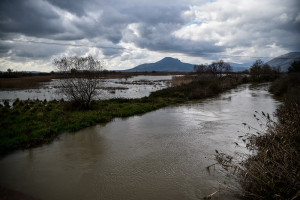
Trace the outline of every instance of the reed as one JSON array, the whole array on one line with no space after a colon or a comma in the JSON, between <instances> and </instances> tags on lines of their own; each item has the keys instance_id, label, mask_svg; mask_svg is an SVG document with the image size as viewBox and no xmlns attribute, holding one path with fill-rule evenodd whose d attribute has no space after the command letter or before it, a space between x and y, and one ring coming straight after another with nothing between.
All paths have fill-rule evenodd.
<instances>
[{"instance_id":1,"label":"reed","mask_svg":"<svg viewBox=\"0 0 300 200\"><path fill-rule=\"evenodd\" d=\"M196 80L196 77L194 76L188 75L184 75L186 76L172 76L171 83L172 86L179 86L185 84L191 83L192 81Z\"/></svg>"},{"instance_id":2,"label":"reed","mask_svg":"<svg viewBox=\"0 0 300 200\"><path fill-rule=\"evenodd\" d=\"M52 75L46 75L44 76L35 76L15 78L0 78L0 88L1 90L10 89L25 89L38 88L42 83L49 82L54 78L56 77Z\"/></svg>"},{"instance_id":3,"label":"reed","mask_svg":"<svg viewBox=\"0 0 300 200\"><path fill-rule=\"evenodd\" d=\"M216 151L216 161L231 175L238 180L242 188L240 192L247 199L298 199L300 196L300 152L299 154L300 135L300 80L294 78L299 75L291 75L283 77L272 84L271 91L275 91L275 94L281 96L283 103L279 108L276 113L277 120L272 120L269 114L256 112L254 116L260 125L261 129L256 129L245 123L243 123L250 131L246 134L240 137L245 143L248 150L252 151L252 155L246 154L236 156L232 156Z\"/></svg>"}]
</instances>

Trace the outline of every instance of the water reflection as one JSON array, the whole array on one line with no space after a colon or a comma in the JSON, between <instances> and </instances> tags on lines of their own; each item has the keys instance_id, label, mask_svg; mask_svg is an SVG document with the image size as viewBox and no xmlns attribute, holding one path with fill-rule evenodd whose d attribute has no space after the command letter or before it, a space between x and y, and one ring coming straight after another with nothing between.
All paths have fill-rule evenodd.
<instances>
[{"instance_id":1,"label":"water reflection","mask_svg":"<svg viewBox=\"0 0 300 200\"><path fill-rule=\"evenodd\" d=\"M98 99L124 98L139 98L147 96L154 91L160 90L169 86L169 82L172 77L171 75L165 76L147 76L142 75L138 76L134 76L130 78L110 79L99 79L99 83L96 91L100 94L95 98ZM59 85L59 80L55 79L50 82L43 85L39 88L35 89L15 90L10 90L0 91L0 101L5 99L13 101L17 98L23 100L32 99L47 100L51 100L64 98L64 96L56 92Z\"/></svg>"},{"instance_id":2,"label":"water reflection","mask_svg":"<svg viewBox=\"0 0 300 200\"><path fill-rule=\"evenodd\" d=\"M241 123L245 122L256 125L252 115L255 110L273 113L278 104L265 90L267 86L263 86L253 89L247 85L243 86L214 98L198 102L192 102L178 106L172 106L139 116L130 117L125 119L116 119L112 122L105 125L100 125L82 130L74 134L65 134L58 140L49 145L16 153L5 158L0 161L0 184L13 189L21 191L42 199L193 199L199 199L215 191L224 180L224 174L216 172L207 173L205 167L214 163L214 155L215 149L232 154L239 149L235 146L234 142L240 143L237 130L243 129ZM217 194L216 199L235 199L229 194Z\"/></svg>"}]
</instances>

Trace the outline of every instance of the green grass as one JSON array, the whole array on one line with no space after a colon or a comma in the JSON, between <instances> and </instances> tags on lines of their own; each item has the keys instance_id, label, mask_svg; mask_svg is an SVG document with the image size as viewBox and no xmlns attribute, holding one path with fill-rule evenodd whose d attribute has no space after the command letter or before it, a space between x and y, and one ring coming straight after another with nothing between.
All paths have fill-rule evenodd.
<instances>
[{"instance_id":1,"label":"green grass","mask_svg":"<svg viewBox=\"0 0 300 200\"><path fill-rule=\"evenodd\" d=\"M242 82L242 78L238 76L229 76L222 79L207 78L195 81L188 84L169 88L154 92L148 97L137 99L115 99L99 101L94 101L89 110L77 110L70 102L60 101L45 101L29 100L21 101L17 99L12 107L7 106L1 106L0 111L0 151L2 155L6 154L18 149L24 149L33 147L53 141L58 135L64 132L73 132L83 128L95 125L99 123L106 123L117 117L127 117L152 111L167 106L185 102L190 100L199 99L210 97L226 90L233 88Z\"/></svg>"}]
</instances>

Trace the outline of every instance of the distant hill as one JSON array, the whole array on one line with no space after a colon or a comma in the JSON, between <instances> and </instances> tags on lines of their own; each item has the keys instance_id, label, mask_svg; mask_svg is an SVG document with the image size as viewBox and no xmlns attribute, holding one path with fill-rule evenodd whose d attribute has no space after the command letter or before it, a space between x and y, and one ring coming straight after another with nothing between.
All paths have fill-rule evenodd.
<instances>
[{"instance_id":1,"label":"distant hill","mask_svg":"<svg viewBox=\"0 0 300 200\"><path fill-rule=\"evenodd\" d=\"M233 71L236 72L243 71L248 69L249 71L250 66L254 63L250 62L252 63L245 63L241 64L229 62L226 62L231 65Z\"/></svg>"},{"instance_id":2,"label":"distant hill","mask_svg":"<svg viewBox=\"0 0 300 200\"><path fill-rule=\"evenodd\" d=\"M148 72L155 71L174 72L189 72L193 71L193 64L185 63L181 62L179 59L168 57L166 57L161 60L157 62L153 63L148 63L139 65L131 69L125 70L127 72Z\"/></svg>"},{"instance_id":3,"label":"distant hill","mask_svg":"<svg viewBox=\"0 0 300 200\"><path fill-rule=\"evenodd\" d=\"M288 71L288 69L294 61L300 61L300 52L292 52L285 54L274 58L266 63L272 67L276 67L280 66L281 67L281 71L285 71L284 72Z\"/></svg>"},{"instance_id":4,"label":"distant hill","mask_svg":"<svg viewBox=\"0 0 300 200\"><path fill-rule=\"evenodd\" d=\"M130 69L126 70L123 71L128 72L148 72L155 71L174 72L190 72L194 70L194 64L184 63L182 62L178 59L170 57L165 57L165 58L157 62L153 63L148 63L142 64ZM232 67L234 72L235 71L242 71L249 68L250 67L252 63L239 64L235 63L229 63Z\"/></svg>"}]
</instances>

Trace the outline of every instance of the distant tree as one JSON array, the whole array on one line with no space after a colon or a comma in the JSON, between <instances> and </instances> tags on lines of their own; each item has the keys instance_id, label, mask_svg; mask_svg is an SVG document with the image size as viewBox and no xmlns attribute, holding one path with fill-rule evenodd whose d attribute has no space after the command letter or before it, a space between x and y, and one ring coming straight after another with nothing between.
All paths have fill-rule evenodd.
<instances>
[{"instance_id":1,"label":"distant tree","mask_svg":"<svg viewBox=\"0 0 300 200\"><path fill-rule=\"evenodd\" d=\"M210 65L206 64L194 65L194 71L198 73L199 74L207 73L212 74L220 78L222 77L222 74L227 73L232 71L232 66L231 68L230 64L226 63L222 60L214 62L213 61Z\"/></svg>"},{"instance_id":2,"label":"distant tree","mask_svg":"<svg viewBox=\"0 0 300 200\"><path fill-rule=\"evenodd\" d=\"M59 59L55 59L54 64L59 72L69 76L65 79L59 79L59 86L58 93L65 95L67 99L80 106L83 108L89 108L92 101L95 97L97 93L96 89L99 81L96 76L102 69L102 64L98 61L94 60L92 56L84 57L73 57L64 57Z\"/></svg>"},{"instance_id":3,"label":"distant tree","mask_svg":"<svg viewBox=\"0 0 300 200\"><path fill-rule=\"evenodd\" d=\"M218 60L220 61L212 62L213 63L208 66L208 71L209 71L213 74L217 76L219 78L223 77L222 76L222 74L231 72L232 70L232 68L230 64L226 63L222 60Z\"/></svg>"},{"instance_id":4,"label":"distant tree","mask_svg":"<svg viewBox=\"0 0 300 200\"><path fill-rule=\"evenodd\" d=\"M241 71L241 73L245 74L249 74L250 73L248 69L244 69L246 70Z\"/></svg>"},{"instance_id":5,"label":"distant tree","mask_svg":"<svg viewBox=\"0 0 300 200\"><path fill-rule=\"evenodd\" d=\"M73 68L70 70L71 74L76 74L77 70L74 68Z\"/></svg>"},{"instance_id":6,"label":"distant tree","mask_svg":"<svg viewBox=\"0 0 300 200\"><path fill-rule=\"evenodd\" d=\"M256 60L250 68L250 73L254 75L261 74L261 70L264 64L265 63L261 60L260 59Z\"/></svg>"},{"instance_id":7,"label":"distant tree","mask_svg":"<svg viewBox=\"0 0 300 200\"><path fill-rule=\"evenodd\" d=\"M294 61L288 69L288 72L291 73L300 72L300 61Z\"/></svg>"},{"instance_id":8,"label":"distant tree","mask_svg":"<svg viewBox=\"0 0 300 200\"><path fill-rule=\"evenodd\" d=\"M13 72L13 70L9 68L8 67L7 71L9 74Z\"/></svg>"},{"instance_id":9,"label":"distant tree","mask_svg":"<svg viewBox=\"0 0 300 200\"><path fill-rule=\"evenodd\" d=\"M267 64L265 64L262 60L258 59L259 60L256 60L250 68L250 74L253 81L271 81L275 79L279 76L280 72L280 66L276 67L271 67Z\"/></svg>"},{"instance_id":10,"label":"distant tree","mask_svg":"<svg viewBox=\"0 0 300 200\"><path fill-rule=\"evenodd\" d=\"M199 74L207 73L208 67L208 65L206 64L201 64L199 65L194 65L194 71L198 73Z\"/></svg>"}]
</instances>

